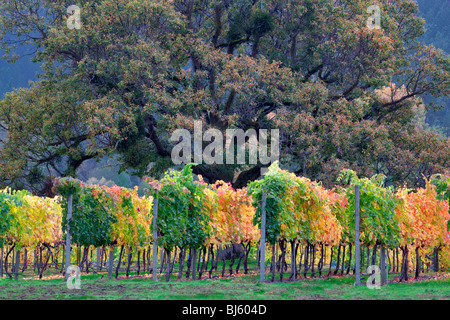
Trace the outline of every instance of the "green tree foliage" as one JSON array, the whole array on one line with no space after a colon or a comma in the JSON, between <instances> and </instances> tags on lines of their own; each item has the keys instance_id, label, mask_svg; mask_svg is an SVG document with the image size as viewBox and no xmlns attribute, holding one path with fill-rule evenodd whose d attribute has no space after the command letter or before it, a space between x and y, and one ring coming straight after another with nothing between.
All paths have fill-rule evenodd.
<instances>
[{"instance_id":1,"label":"green tree foliage","mask_svg":"<svg viewBox=\"0 0 450 320\"><path fill-rule=\"evenodd\" d=\"M430 182L436 186L436 191L439 200L447 200L450 205L450 174L436 174L431 177ZM450 220L448 223L448 229L450 232ZM450 207L449 209L449 214L450 212Z\"/></svg>"},{"instance_id":2,"label":"green tree foliage","mask_svg":"<svg viewBox=\"0 0 450 320\"><path fill-rule=\"evenodd\" d=\"M171 132L180 128L193 130L193 120L203 120L204 128L281 129L282 163L289 162L297 174L332 185L342 168L347 167L365 175L386 174L389 183L423 185L422 173L426 176L442 171L450 157L450 142L415 125L415 108L420 97L425 95L444 96L450 93L450 60L448 55L419 41L424 32L424 21L417 16L418 6L414 0L378 0L382 13L382 29L366 28L368 1L301 0L265 1L264 6L249 0L232 1L102 0L78 2L82 12L82 29L69 30L66 25L68 1L4 1L0 6L0 42L4 49L13 51L13 45L31 44L36 48L35 59L43 63L43 74L32 87L7 94L0 104L0 124L9 135L2 140L0 178L3 184L35 184L39 177L51 174L70 175L86 160L109 154L118 154L124 169L131 168L140 176L146 173L154 176L172 165L170 155L174 143L169 140ZM201 174L210 182L225 180L239 187L259 177L261 163L255 166L236 165L230 173L225 165L199 165L192 170Z\"/></svg>"}]
</instances>

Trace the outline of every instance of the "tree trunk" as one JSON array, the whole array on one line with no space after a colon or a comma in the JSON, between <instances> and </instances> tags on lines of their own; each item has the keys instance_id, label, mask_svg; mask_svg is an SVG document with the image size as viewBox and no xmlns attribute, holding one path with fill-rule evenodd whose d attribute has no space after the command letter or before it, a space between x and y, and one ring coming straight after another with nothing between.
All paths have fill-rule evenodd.
<instances>
[{"instance_id":1,"label":"tree trunk","mask_svg":"<svg viewBox=\"0 0 450 320\"><path fill-rule=\"evenodd\" d=\"M202 249L202 259L201 266L199 272L199 279L201 279L204 271L207 252L207 248L205 247L203 248ZM208 260L209 258L209 253L208 255Z\"/></svg>"},{"instance_id":2,"label":"tree trunk","mask_svg":"<svg viewBox=\"0 0 450 320\"><path fill-rule=\"evenodd\" d=\"M166 250L162 248L160 252L161 252L160 254L162 255L161 260L160 269L160 273L162 273L164 269L166 262Z\"/></svg>"},{"instance_id":3,"label":"tree trunk","mask_svg":"<svg viewBox=\"0 0 450 320\"><path fill-rule=\"evenodd\" d=\"M182 272L184 264L185 256L186 249L185 248L181 248L180 250L179 257L179 267L178 276L178 280L181 280L182 276Z\"/></svg>"},{"instance_id":4,"label":"tree trunk","mask_svg":"<svg viewBox=\"0 0 450 320\"><path fill-rule=\"evenodd\" d=\"M416 247L416 266L415 275L415 279L418 279L420 274L420 259L421 261L419 253L419 247Z\"/></svg>"},{"instance_id":5,"label":"tree trunk","mask_svg":"<svg viewBox=\"0 0 450 320\"><path fill-rule=\"evenodd\" d=\"M321 277L322 273L322 271L324 260L324 245L322 242L321 247L321 256L319 261L318 266L319 277Z\"/></svg>"},{"instance_id":6,"label":"tree trunk","mask_svg":"<svg viewBox=\"0 0 450 320\"><path fill-rule=\"evenodd\" d=\"M291 274L289 278L289 280L297 279L296 278L296 257L295 242L293 239L291 242L290 240L291 250Z\"/></svg>"},{"instance_id":7,"label":"tree trunk","mask_svg":"<svg viewBox=\"0 0 450 320\"><path fill-rule=\"evenodd\" d=\"M187 265L186 278L187 280L190 276L191 269L192 263L191 264L192 256L192 249L189 249L188 259L187 260Z\"/></svg>"},{"instance_id":8,"label":"tree trunk","mask_svg":"<svg viewBox=\"0 0 450 320\"><path fill-rule=\"evenodd\" d=\"M81 248L79 244L77 244L77 251L76 258L77 266L80 267L81 257Z\"/></svg>"},{"instance_id":9,"label":"tree trunk","mask_svg":"<svg viewBox=\"0 0 450 320\"><path fill-rule=\"evenodd\" d=\"M387 284L387 277L386 270L385 255L386 257L385 251L385 247L383 246L381 246L380 251L380 260L381 278L381 284L382 286Z\"/></svg>"},{"instance_id":10,"label":"tree trunk","mask_svg":"<svg viewBox=\"0 0 450 320\"><path fill-rule=\"evenodd\" d=\"M27 258L28 260L27 253L28 253L26 247L24 250L24 262L23 266L22 273L26 271L25 270L27 269ZM57 269L57 266L54 267Z\"/></svg>"},{"instance_id":11,"label":"tree trunk","mask_svg":"<svg viewBox=\"0 0 450 320\"><path fill-rule=\"evenodd\" d=\"M235 258L234 259L235 254L235 250L234 243L232 243L231 246L231 259L229 269L230 276L231 275L233 274L233 266Z\"/></svg>"},{"instance_id":12,"label":"tree trunk","mask_svg":"<svg viewBox=\"0 0 450 320\"><path fill-rule=\"evenodd\" d=\"M146 250L144 247L142 255L143 263L143 271L145 274L146 268Z\"/></svg>"},{"instance_id":13,"label":"tree trunk","mask_svg":"<svg viewBox=\"0 0 450 320\"><path fill-rule=\"evenodd\" d=\"M215 257L214 250L214 246L215 245L211 244L211 267L209 271L209 278L212 278L212 272L214 268L215 264Z\"/></svg>"},{"instance_id":14,"label":"tree trunk","mask_svg":"<svg viewBox=\"0 0 450 320\"><path fill-rule=\"evenodd\" d=\"M396 272L399 272L399 265L400 267L399 258L399 250L400 249L396 248Z\"/></svg>"},{"instance_id":15,"label":"tree trunk","mask_svg":"<svg viewBox=\"0 0 450 320\"><path fill-rule=\"evenodd\" d=\"M408 281L408 248L409 247L405 246L401 248L402 252L402 260L401 273L400 277L399 282Z\"/></svg>"},{"instance_id":16,"label":"tree trunk","mask_svg":"<svg viewBox=\"0 0 450 320\"><path fill-rule=\"evenodd\" d=\"M376 265L377 249L377 244L375 244L373 248L372 257L372 265Z\"/></svg>"},{"instance_id":17,"label":"tree trunk","mask_svg":"<svg viewBox=\"0 0 450 320\"><path fill-rule=\"evenodd\" d=\"M196 249L193 249L192 252L193 255L192 260L192 280L196 280Z\"/></svg>"},{"instance_id":18,"label":"tree trunk","mask_svg":"<svg viewBox=\"0 0 450 320\"><path fill-rule=\"evenodd\" d=\"M116 280L118 278L119 270L121 264L123 252L124 246L123 244L121 247L118 263L116 268L116 272L115 276Z\"/></svg>"},{"instance_id":19,"label":"tree trunk","mask_svg":"<svg viewBox=\"0 0 450 320\"><path fill-rule=\"evenodd\" d=\"M96 255L97 263L97 271L98 273L101 272L102 264L102 248L98 247L97 250L97 257Z\"/></svg>"},{"instance_id":20,"label":"tree trunk","mask_svg":"<svg viewBox=\"0 0 450 320\"><path fill-rule=\"evenodd\" d=\"M201 251L200 251L198 255L198 258L196 267L197 273L200 269L201 257L202 256Z\"/></svg>"},{"instance_id":21,"label":"tree trunk","mask_svg":"<svg viewBox=\"0 0 450 320\"><path fill-rule=\"evenodd\" d=\"M170 274L174 273L173 272L174 267L176 259L177 253L178 253L178 249L176 246L175 249L172 262L170 266Z\"/></svg>"},{"instance_id":22,"label":"tree trunk","mask_svg":"<svg viewBox=\"0 0 450 320\"><path fill-rule=\"evenodd\" d=\"M131 246L128 250L128 255L126 271L126 278L128 278L129 277L130 269L132 261L132 250Z\"/></svg>"},{"instance_id":23,"label":"tree trunk","mask_svg":"<svg viewBox=\"0 0 450 320\"><path fill-rule=\"evenodd\" d=\"M35 272L35 274L38 266L38 246L37 246L34 251L33 257L34 255L33 261L34 259L34 265L33 272Z\"/></svg>"},{"instance_id":24,"label":"tree trunk","mask_svg":"<svg viewBox=\"0 0 450 320\"><path fill-rule=\"evenodd\" d=\"M315 244L313 245L311 245L312 252L311 261L311 278L314 278L315 276L315 259L316 249Z\"/></svg>"},{"instance_id":25,"label":"tree trunk","mask_svg":"<svg viewBox=\"0 0 450 320\"><path fill-rule=\"evenodd\" d=\"M433 251L433 271L435 272L439 272L439 247L435 247Z\"/></svg>"},{"instance_id":26,"label":"tree trunk","mask_svg":"<svg viewBox=\"0 0 450 320\"><path fill-rule=\"evenodd\" d=\"M370 265L370 248L371 247L367 246L367 261L366 270Z\"/></svg>"},{"instance_id":27,"label":"tree trunk","mask_svg":"<svg viewBox=\"0 0 450 320\"><path fill-rule=\"evenodd\" d=\"M39 251L38 261L37 270L39 278L40 280L42 272L41 271L43 267L42 260L42 247L43 246L39 245L39 249L38 253Z\"/></svg>"},{"instance_id":28,"label":"tree trunk","mask_svg":"<svg viewBox=\"0 0 450 320\"><path fill-rule=\"evenodd\" d=\"M63 274L64 273L65 261L65 247L63 244L62 249L62 260L61 269L59 273ZM35 257L34 260L36 263Z\"/></svg>"},{"instance_id":29,"label":"tree trunk","mask_svg":"<svg viewBox=\"0 0 450 320\"><path fill-rule=\"evenodd\" d=\"M93 261L93 250L88 249L90 250L90 260L92 264ZM89 261L88 259L87 266L87 272L89 272L89 268L90 264L89 265Z\"/></svg>"},{"instance_id":30,"label":"tree trunk","mask_svg":"<svg viewBox=\"0 0 450 320\"><path fill-rule=\"evenodd\" d=\"M140 273L140 252L141 251L137 250L137 275L141 274Z\"/></svg>"},{"instance_id":31,"label":"tree trunk","mask_svg":"<svg viewBox=\"0 0 450 320\"><path fill-rule=\"evenodd\" d=\"M224 252L223 252L222 257L222 263L223 261L222 268L222 277L224 277L225 273L226 262L225 261L226 256L225 252ZM226 251L226 250L228 246L225 246L225 250L224 251ZM219 256L219 252L218 250L218 254Z\"/></svg>"},{"instance_id":32,"label":"tree trunk","mask_svg":"<svg viewBox=\"0 0 450 320\"><path fill-rule=\"evenodd\" d=\"M80 270L83 271L84 267L86 267L86 272L89 272L88 264L89 252L89 247L83 247L83 252L81 264Z\"/></svg>"},{"instance_id":33,"label":"tree trunk","mask_svg":"<svg viewBox=\"0 0 450 320\"><path fill-rule=\"evenodd\" d=\"M166 270L166 274L165 279L167 283L170 279L171 267L171 251L168 250L170 249L166 249L167 265Z\"/></svg>"},{"instance_id":34,"label":"tree trunk","mask_svg":"<svg viewBox=\"0 0 450 320\"><path fill-rule=\"evenodd\" d=\"M91 256L91 262L92 260L92 249L91 251L89 245L87 248L86 262L85 260L86 270L86 272L89 273L89 265L90 267L89 260L89 251Z\"/></svg>"},{"instance_id":35,"label":"tree trunk","mask_svg":"<svg viewBox=\"0 0 450 320\"><path fill-rule=\"evenodd\" d=\"M208 272L208 266L211 261L212 253L212 243L208 248L208 253L207 260L205 268L205 272ZM209 278L211 278L211 276L209 273Z\"/></svg>"},{"instance_id":36,"label":"tree trunk","mask_svg":"<svg viewBox=\"0 0 450 320\"><path fill-rule=\"evenodd\" d=\"M88 255L89 247L83 247L83 253L81 261L79 265L81 271L85 270L84 269L84 266L87 260ZM80 247L79 250L81 249Z\"/></svg>"},{"instance_id":37,"label":"tree trunk","mask_svg":"<svg viewBox=\"0 0 450 320\"><path fill-rule=\"evenodd\" d=\"M43 267L42 260L42 247L43 246L39 245L39 255L38 266L37 270L38 270L39 279L41 279L42 273L42 271L41 271Z\"/></svg>"},{"instance_id":38,"label":"tree trunk","mask_svg":"<svg viewBox=\"0 0 450 320\"><path fill-rule=\"evenodd\" d=\"M346 274L348 275L350 271L352 259L352 245L350 242L349 247L349 260L348 262Z\"/></svg>"},{"instance_id":39,"label":"tree trunk","mask_svg":"<svg viewBox=\"0 0 450 320\"><path fill-rule=\"evenodd\" d=\"M281 254L281 264L280 279L280 283L283 279L283 278L285 267L285 261L286 247L286 243L284 240L280 242L280 248L282 253Z\"/></svg>"},{"instance_id":40,"label":"tree trunk","mask_svg":"<svg viewBox=\"0 0 450 320\"><path fill-rule=\"evenodd\" d=\"M390 272L389 268L392 266L390 259L389 250L389 249L388 247L386 250L387 255L386 253L387 260L387 264L388 272Z\"/></svg>"},{"instance_id":41,"label":"tree trunk","mask_svg":"<svg viewBox=\"0 0 450 320\"><path fill-rule=\"evenodd\" d=\"M48 264L48 262L52 254L51 250L49 246L44 244L46 246L47 250L47 256L46 260L44 264L41 268L39 276L39 279L42 279L43 273L47 268ZM42 250L41 252L41 259L42 257ZM42 259L41 261L41 266L42 264Z\"/></svg>"},{"instance_id":42,"label":"tree trunk","mask_svg":"<svg viewBox=\"0 0 450 320\"><path fill-rule=\"evenodd\" d=\"M8 258L11 252L14 250L15 246L14 244L7 253L5 259L5 271L7 275L10 278L8 279L12 279L12 275L8 272Z\"/></svg>"},{"instance_id":43,"label":"tree trunk","mask_svg":"<svg viewBox=\"0 0 450 320\"><path fill-rule=\"evenodd\" d=\"M304 278L308 277L307 276L307 272L309 268L309 247L310 247L308 242L305 247L304 264L304 269L303 274L304 272Z\"/></svg>"},{"instance_id":44,"label":"tree trunk","mask_svg":"<svg viewBox=\"0 0 450 320\"><path fill-rule=\"evenodd\" d=\"M301 277L301 272L303 264L304 249L303 246L300 246L300 251L299 249L300 255L299 261L298 265L299 265L297 273L299 280Z\"/></svg>"},{"instance_id":45,"label":"tree trunk","mask_svg":"<svg viewBox=\"0 0 450 320\"><path fill-rule=\"evenodd\" d=\"M275 255L277 258L276 266L276 270L279 272L280 271L281 255L281 253L279 256L279 246L277 242L275 245L276 251L276 255Z\"/></svg>"},{"instance_id":46,"label":"tree trunk","mask_svg":"<svg viewBox=\"0 0 450 320\"><path fill-rule=\"evenodd\" d=\"M152 264L151 261L150 257L152 253L151 247L152 247L150 244L147 250L146 261L147 259L147 272L150 272Z\"/></svg>"},{"instance_id":47,"label":"tree trunk","mask_svg":"<svg viewBox=\"0 0 450 320\"><path fill-rule=\"evenodd\" d=\"M251 246L251 242L249 241L246 248L245 252L244 263L244 274L248 274L248 257L250 252ZM259 266L259 263L258 264Z\"/></svg>"},{"instance_id":48,"label":"tree trunk","mask_svg":"<svg viewBox=\"0 0 450 320\"><path fill-rule=\"evenodd\" d=\"M110 247L109 254L108 275L108 279L111 280L112 278L113 267L114 255L114 246L111 245Z\"/></svg>"},{"instance_id":49,"label":"tree trunk","mask_svg":"<svg viewBox=\"0 0 450 320\"><path fill-rule=\"evenodd\" d=\"M339 243L337 255L336 267L334 273L335 276L338 273L340 265L340 258L341 246Z\"/></svg>"},{"instance_id":50,"label":"tree trunk","mask_svg":"<svg viewBox=\"0 0 450 320\"><path fill-rule=\"evenodd\" d=\"M19 278L20 261L20 249L18 249L16 250L15 261L15 265L14 270L15 278L16 282Z\"/></svg>"},{"instance_id":51,"label":"tree trunk","mask_svg":"<svg viewBox=\"0 0 450 320\"><path fill-rule=\"evenodd\" d=\"M239 269L242 261L245 256L246 252L246 248L245 245L247 245L243 242L241 242L241 246L243 247L244 251L244 253L240 255L238 263L236 269L236 274L240 273L239 272Z\"/></svg>"},{"instance_id":52,"label":"tree trunk","mask_svg":"<svg viewBox=\"0 0 450 320\"><path fill-rule=\"evenodd\" d=\"M391 272L394 273L395 271L396 266L395 264L396 260L395 262L395 256L396 252L394 248L392 251L392 261Z\"/></svg>"},{"instance_id":53,"label":"tree trunk","mask_svg":"<svg viewBox=\"0 0 450 320\"><path fill-rule=\"evenodd\" d=\"M51 262L49 263L50 267L52 264L56 271L59 267L59 254L60 248L58 244L57 243L54 247L54 252L52 252Z\"/></svg>"},{"instance_id":54,"label":"tree trunk","mask_svg":"<svg viewBox=\"0 0 450 320\"><path fill-rule=\"evenodd\" d=\"M332 267L333 256L334 246L331 246L330 259L329 269L328 272L327 277L329 277L331 275Z\"/></svg>"},{"instance_id":55,"label":"tree trunk","mask_svg":"<svg viewBox=\"0 0 450 320\"><path fill-rule=\"evenodd\" d=\"M340 275L343 276L345 266L346 250L346 245L343 245L342 260L341 267L341 271Z\"/></svg>"}]
</instances>

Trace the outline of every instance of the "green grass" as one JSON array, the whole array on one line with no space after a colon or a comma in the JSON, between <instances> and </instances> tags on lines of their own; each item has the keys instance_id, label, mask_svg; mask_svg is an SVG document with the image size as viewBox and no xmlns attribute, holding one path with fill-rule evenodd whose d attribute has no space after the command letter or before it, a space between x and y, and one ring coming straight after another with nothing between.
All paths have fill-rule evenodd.
<instances>
[{"instance_id":1,"label":"green grass","mask_svg":"<svg viewBox=\"0 0 450 320\"><path fill-rule=\"evenodd\" d=\"M131 299L136 300L145 299L160 300L183 299L202 300L211 299L215 300L252 299L258 300L271 299L304 300L343 299L362 300L373 299L450 299L450 278L437 280L402 283L392 283L380 289L370 289L365 286L353 287L354 278L350 276L339 278L304 279L296 282L272 283L258 283L259 276L255 275L240 276L232 278L192 281L178 281L174 279L169 282L164 282L162 276L160 282L155 282L148 278L134 278L119 280L110 280L101 279L100 275L82 275L81 290L68 290L64 279L38 280L25 280L15 281L7 279L0 279L0 300L14 299L77 300L90 300L94 299L105 300Z\"/></svg>"}]
</instances>

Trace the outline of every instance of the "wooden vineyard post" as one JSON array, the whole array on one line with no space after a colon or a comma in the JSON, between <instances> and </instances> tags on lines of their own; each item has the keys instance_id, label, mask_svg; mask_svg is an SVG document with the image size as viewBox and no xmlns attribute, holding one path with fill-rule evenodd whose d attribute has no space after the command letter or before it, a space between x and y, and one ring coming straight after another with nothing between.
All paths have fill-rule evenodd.
<instances>
[{"instance_id":1,"label":"wooden vineyard post","mask_svg":"<svg viewBox=\"0 0 450 320\"><path fill-rule=\"evenodd\" d=\"M113 269L114 253L114 247L112 244L110 247L108 267L108 279L111 280L112 278Z\"/></svg>"},{"instance_id":2,"label":"wooden vineyard post","mask_svg":"<svg viewBox=\"0 0 450 320\"><path fill-rule=\"evenodd\" d=\"M72 212L73 196L71 193L68 198L68 205L67 224L66 245L66 258L65 271L66 269L65 275L65 279L67 280L69 275L68 275L67 271L70 265L71 247L71 238L70 231L69 222L72 216Z\"/></svg>"},{"instance_id":3,"label":"wooden vineyard post","mask_svg":"<svg viewBox=\"0 0 450 320\"><path fill-rule=\"evenodd\" d=\"M385 285L387 280L386 270L385 255L385 247L383 246L381 246L380 251L380 260L381 278L381 285Z\"/></svg>"},{"instance_id":4,"label":"wooden vineyard post","mask_svg":"<svg viewBox=\"0 0 450 320\"><path fill-rule=\"evenodd\" d=\"M359 185L356 185L355 188L355 279L355 286L359 286L361 285L360 254L360 205L359 200L360 192Z\"/></svg>"},{"instance_id":5,"label":"wooden vineyard post","mask_svg":"<svg viewBox=\"0 0 450 320\"><path fill-rule=\"evenodd\" d=\"M152 272L153 274L153 280L158 282L157 277L157 261L158 257L157 246L157 225L158 205L158 190L156 190L156 195L153 207L153 262L152 260L153 268Z\"/></svg>"},{"instance_id":6,"label":"wooden vineyard post","mask_svg":"<svg viewBox=\"0 0 450 320\"><path fill-rule=\"evenodd\" d=\"M386 274L385 277L385 283L383 284L387 285L389 282L389 248L386 247L385 251L387 256L387 260L385 256L385 259L386 264L385 267Z\"/></svg>"},{"instance_id":7,"label":"wooden vineyard post","mask_svg":"<svg viewBox=\"0 0 450 320\"><path fill-rule=\"evenodd\" d=\"M260 252L260 282L264 283L265 279L265 246L266 224L266 213L265 209L266 203L266 194L264 191L262 195L261 216L261 231Z\"/></svg>"},{"instance_id":8,"label":"wooden vineyard post","mask_svg":"<svg viewBox=\"0 0 450 320\"><path fill-rule=\"evenodd\" d=\"M389 260L386 266L386 285L390 284L389 283L389 266L390 268L389 264ZM388 250L388 254L389 256L389 252Z\"/></svg>"}]
</instances>

